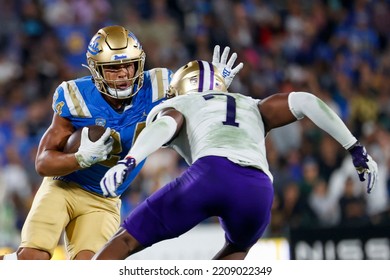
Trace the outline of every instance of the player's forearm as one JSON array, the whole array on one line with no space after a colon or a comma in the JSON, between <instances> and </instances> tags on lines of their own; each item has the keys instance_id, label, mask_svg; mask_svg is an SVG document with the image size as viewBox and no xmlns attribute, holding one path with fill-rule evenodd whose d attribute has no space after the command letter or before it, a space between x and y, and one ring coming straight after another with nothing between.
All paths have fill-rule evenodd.
<instances>
[{"instance_id":1,"label":"player's forearm","mask_svg":"<svg viewBox=\"0 0 390 280\"><path fill-rule=\"evenodd\" d=\"M320 128L325 131L341 144L345 149L349 149L351 146L357 142L357 140L350 131L338 115L325 103L323 101L312 94L304 92L294 92L289 95L288 100L291 112L294 114L297 119L301 119L305 116L311 120Z\"/></svg>"},{"instance_id":2,"label":"player's forearm","mask_svg":"<svg viewBox=\"0 0 390 280\"><path fill-rule=\"evenodd\" d=\"M163 116L144 128L138 137L136 141L131 149L127 155L135 158L136 162L139 163L152 153L156 151L165 144L170 141L176 132L177 126L175 119L169 116Z\"/></svg>"},{"instance_id":3,"label":"player's forearm","mask_svg":"<svg viewBox=\"0 0 390 280\"><path fill-rule=\"evenodd\" d=\"M47 150L37 156L35 163L35 168L37 172L40 176L63 176L75 171L81 169L74 155L75 154L66 154L58 151L52 150Z\"/></svg>"}]
</instances>

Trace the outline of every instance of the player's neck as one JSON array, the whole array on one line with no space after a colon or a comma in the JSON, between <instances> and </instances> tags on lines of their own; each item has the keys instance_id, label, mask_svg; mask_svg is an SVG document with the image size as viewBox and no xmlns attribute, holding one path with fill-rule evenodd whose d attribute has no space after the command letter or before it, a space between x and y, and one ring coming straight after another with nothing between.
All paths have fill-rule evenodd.
<instances>
[{"instance_id":1,"label":"player's neck","mask_svg":"<svg viewBox=\"0 0 390 280\"><path fill-rule=\"evenodd\" d=\"M112 108L118 112L122 112L126 106L130 104L131 100L131 98L125 99L117 99L110 97L106 95L103 95L103 97L109 104Z\"/></svg>"}]
</instances>

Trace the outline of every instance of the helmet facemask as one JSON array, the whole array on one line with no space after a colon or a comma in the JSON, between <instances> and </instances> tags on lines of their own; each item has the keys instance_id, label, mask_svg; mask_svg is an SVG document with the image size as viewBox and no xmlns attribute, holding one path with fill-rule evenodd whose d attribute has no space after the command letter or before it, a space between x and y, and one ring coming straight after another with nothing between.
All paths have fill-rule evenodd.
<instances>
[{"instance_id":1,"label":"helmet facemask","mask_svg":"<svg viewBox=\"0 0 390 280\"><path fill-rule=\"evenodd\" d=\"M110 26L99 30L96 35L92 38L88 47L87 56L88 67L86 66L90 71L94 80L97 89L104 94L116 99L124 99L132 97L139 91L143 84L144 80L144 74L145 54L139 42L133 33L119 26ZM134 76L115 80L108 80L105 73L104 69L117 66L125 65L134 63ZM122 88L124 84L128 84L126 88ZM116 71L124 71L119 69Z\"/></svg>"}]
</instances>

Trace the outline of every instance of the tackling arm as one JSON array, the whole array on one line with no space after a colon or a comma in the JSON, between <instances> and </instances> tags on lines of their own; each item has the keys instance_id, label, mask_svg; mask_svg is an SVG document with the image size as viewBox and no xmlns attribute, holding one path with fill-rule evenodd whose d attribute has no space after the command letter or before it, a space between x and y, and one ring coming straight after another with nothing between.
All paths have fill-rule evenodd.
<instances>
[{"instance_id":1,"label":"tackling arm","mask_svg":"<svg viewBox=\"0 0 390 280\"><path fill-rule=\"evenodd\" d=\"M319 127L328 133L338 141L343 147L347 149L357 142L356 138L352 135L343 122L332 109L329 108L323 101L312 94L304 92L293 92L289 94L282 93L273 95L261 101L258 106L264 122L267 133L271 129L286 125L301 119L306 116L310 119Z\"/></svg>"},{"instance_id":2,"label":"tackling arm","mask_svg":"<svg viewBox=\"0 0 390 280\"><path fill-rule=\"evenodd\" d=\"M292 92L289 96L288 101L291 111L298 120L306 116L312 120L315 124L333 137L346 149L351 153L353 163L359 176L360 181L367 181L367 193L370 193L375 186L377 181L377 176L378 170L377 163L367 154L366 150L357 140L352 134L337 114L320 99L311 94L304 92Z\"/></svg>"},{"instance_id":3,"label":"tackling arm","mask_svg":"<svg viewBox=\"0 0 390 280\"><path fill-rule=\"evenodd\" d=\"M126 157L133 157L136 161L138 163L145 159L145 158L168 142L177 135L181 127L183 120L183 116L177 111L173 109L168 109L159 114L158 118L153 122L149 125L144 128L140 134Z\"/></svg>"},{"instance_id":4,"label":"tackling arm","mask_svg":"<svg viewBox=\"0 0 390 280\"><path fill-rule=\"evenodd\" d=\"M360 144L337 114L326 104L323 101L312 94L305 92L293 92L289 94L277 94L264 100L259 103L259 108L267 131L277 127L291 123L306 116L320 128L329 134L345 148L350 152L355 167L361 181L367 180L367 191L369 194L376 184L378 169L376 162L368 155L364 147Z\"/></svg>"},{"instance_id":5,"label":"tackling arm","mask_svg":"<svg viewBox=\"0 0 390 280\"><path fill-rule=\"evenodd\" d=\"M124 159L119 161L114 167L110 168L102 179L100 185L104 196L116 197L116 189L122 184L125 179L131 172L135 168L138 163L142 161L148 156L157 150L176 136L180 130L182 126L184 118L182 114L174 109L170 108L164 110L158 115L156 120L151 123L144 128L138 137L136 141Z\"/></svg>"},{"instance_id":6,"label":"tackling arm","mask_svg":"<svg viewBox=\"0 0 390 280\"><path fill-rule=\"evenodd\" d=\"M346 149L348 149L358 141L352 134L337 114L326 104L323 101L312 94L305 92L293 92L289 94L288 101L290 110L294 115L297 119L301 119L305 116L311 120L320 128L328 133Z\"/></svg>"}]
</instances>

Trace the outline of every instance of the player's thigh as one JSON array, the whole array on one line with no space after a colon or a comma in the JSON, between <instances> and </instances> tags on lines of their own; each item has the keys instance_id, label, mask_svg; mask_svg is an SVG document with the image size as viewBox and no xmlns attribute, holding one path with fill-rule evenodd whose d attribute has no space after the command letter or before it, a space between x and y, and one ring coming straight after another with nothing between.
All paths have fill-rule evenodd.
<instances>
[{"instance_id":1,"label":"player's thigh","mask_svg":"<svg viewBox=\"0 0 390 280\"><path fill-rule=\"evenodd\" d=\"M208 213L204 209L204 203L202 199L198 199L200 195L194 195L191 185L196 183L187 179L187 172L180 177L169 183L155 192L143 202L134 209L124 221L123 226L143 247L148 247L160 241L177 237L189 230L208 217Z\"/></svg>"},{"instance_id":2,"label":"player's thigh","mask_svg":"<svg viewBox=\"0 0 390 280\"><path fill-rule=\"evenodd\" d=\"M67 205L70 198L66 187L63 182L54 180L50 178L44 178L42 183L35 196L33 203L23 226L21 234L21 247L27 247L47 251L52 256L60 238L62 231L69 220Z\"/></svg>"},{"instance_id":3,"label":"player's thigh","mask_svg":"<svg viewBox=\"0 0 390 280\"><path fill-rule=\"evenodd\" d=\"M271 182L265 174L254 170L251 175L250 173L240 179L241 184L233 184L228 187L230 192L230 199L226 199L227 203L225 205L223 213L220 217L221 219L221 224L225 231L227 239L232 243L240 247L246 248L257 241L261 237L270 221L271 210L273 199L273 187ZM241 175L235 175L239 177Z\"/></svg>"},{"instance_id":4,"label":"player's thigh","mask_svg":"<svg viewBox=\"0 0 390 280\"><path fill-rule=\"evenodd\" d=\"M88 193L83 199L84 201L84 209L82 210L83 214L79 215L72 220L66 228L65 232L66 234L66 247L68 254L71 259L75 257L79 252L84 250L91 251L95 253L113 236L120 226L120 198L115 198L111 199L99 197Z\"/></svg>"}]
</instances>

